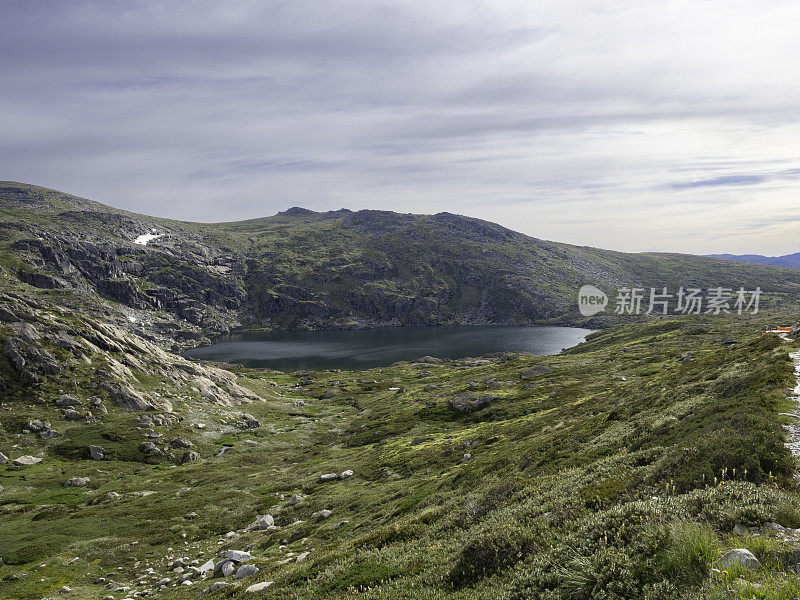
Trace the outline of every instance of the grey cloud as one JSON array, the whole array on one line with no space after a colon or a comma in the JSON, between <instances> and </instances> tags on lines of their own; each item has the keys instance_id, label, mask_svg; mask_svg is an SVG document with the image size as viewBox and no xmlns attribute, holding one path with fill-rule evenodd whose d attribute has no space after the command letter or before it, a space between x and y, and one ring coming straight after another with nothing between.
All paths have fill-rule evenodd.
<instances>
[{"instance_id":1,"label":"grey cloud","mask_svg":"<svg viewBox=\"0 0 800 600\"><path fill-rule=\"evenodd\" d=\"M726 204L739 210L721 215L733 232L771 206L777 216L786 216L789 194L800 169L794 148L800 128L796 112L800 86L794 75L800 52L786 25L800 18L800 7L786 1L750 7L713 0L668 11L661 5L615 0L598 5L579 0L471 2L467 1L264 1L32 0L4 3L0 34L0 177L51 186L134 210L168 216L223 220L262 216L296 204L319 210L366 207L431 212L468 212L538 236L623 249L651 248L656 232L664 249L686 250L685 241L693 232L697 251L716 252L705 232ZM790 250L796 235L769 235ZM620 226L608 215L624 215Z\"/></svg>"}]
</instances>

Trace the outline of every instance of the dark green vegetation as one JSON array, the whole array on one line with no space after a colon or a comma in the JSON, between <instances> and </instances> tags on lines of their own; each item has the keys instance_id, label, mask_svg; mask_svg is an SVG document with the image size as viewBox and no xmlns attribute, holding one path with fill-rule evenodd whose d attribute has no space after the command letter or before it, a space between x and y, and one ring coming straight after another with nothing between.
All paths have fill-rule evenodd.
<instances>
[{"instance_id":1,"label":"dark green vegetation","mask_svg":"<svg viewBox=\"0 0 800 600\"><path fill-rule=\"evenodd\" d=\"M98 294L132 309L131 317L150 322L147 332L180 345L194 344L202 337L242 327L300 328L396 325L582 323L609 324L614 317L583 319L576 310L575 295L582 284L596 284L610 293L619 286L665 287L676 290L681 286L763 288L767 305L800 294L800 271L689 255L645 253L629 254L538 240L485 221L450 214L416 215L364 210L317 213L297 208L267 218L211 225L173 221L133 214L59 192L12 182L0 183L0 266L11 276L41 288L69 289ZM163 235L146 246L131 243L137 236L153 231Z\"/></svg>"}]
</instances>

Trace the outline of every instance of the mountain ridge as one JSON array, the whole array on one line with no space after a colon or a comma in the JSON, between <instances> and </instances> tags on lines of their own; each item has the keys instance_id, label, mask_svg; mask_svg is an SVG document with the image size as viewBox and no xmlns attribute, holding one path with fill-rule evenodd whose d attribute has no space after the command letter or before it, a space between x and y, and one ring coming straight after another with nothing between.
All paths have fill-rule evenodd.
<instances>
[{"instance_id":1,"label":"mountain ridge","mask_svg":"<svg viewBox=\"0 0 800 600\"><path fill-rule=\"evenodd\" d=\"M105 298L124 306L143 334L163 344L192 345L233 330L260 328L296 329L392 326L565 324L599 327L620 321L612 314L587 319L577 312L576 295L582 284L593 284L609 291L625 285L676 289L681 286L762 288L766 302L778 303L800 292L800 274L796 270L673 253L625 253L537 239L487 221L448 213L420 215L371 210L314 212L297 206L269 217L216 224L187 222L140 215L60 192L25 184L0 181L0 266L14 279L43 290L71 290L87 297ZM160 236L145 244L134 243L145 232Z\"/></svg>"},{"instance_id":2,"label":"mountain ridge","mask_svg":"<svg viewBox=\"0 0 800 600\"><path fill-rule=\"evenodd\" d=\"M770 256L750 254L741 255L731 254L711 254L706 256L742 262L754 263L759 264L764 264L794 268L800 268L800 252L777 256Z\"/></svg>"}]
</instances>

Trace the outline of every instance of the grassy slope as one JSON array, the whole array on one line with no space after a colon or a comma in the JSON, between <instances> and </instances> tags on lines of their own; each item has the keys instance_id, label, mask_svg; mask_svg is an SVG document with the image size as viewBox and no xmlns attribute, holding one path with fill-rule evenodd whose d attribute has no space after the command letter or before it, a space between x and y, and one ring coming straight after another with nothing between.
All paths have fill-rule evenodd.
<instances>
[{"instance_id":1,"label":"grassy slope","mask_svg":"<svg viewBox=\"0 0 800 600\"><path fill-rule=\"evenodd\" d=\"M799 496L790 490L793 464L783 447L780 425L792 376L787 344L757 335L762 318L665 321L611 329L559 357L513 357L438 365L405 363L364 372L281 373L239 369L245 383L266 399L245 409L269 426L250 432L192 434L204 460L179 467L141 458L125 435L134 415L113 410L102 426L64 424L65 438L50 442L47 460L39 466L1 473L0 597L39 598L68 583L74 590L64 598L102 598L107 587L90 583L101 575L128 582L150 566L155 581L166 575L167 556L213 557L220 548L251 548L262 571L247 582L276 581L262 597L277 598L537 598L659 598L722 593L729 583L705 577L717 548L743 544L728 537L735 522L756 525L769 520L800 527ZM20 423L47 410L18 398L3 403L1 445L32 451L43 442L30 435L18 435ZM178 408L195 421L220 424L232 421L241 410L190 404ZM476 413L460 414L448 407L448 400L466 389L499 397ZM266 511L275 516L279 530L225 538ZM86 444L100 442L116 459L100 463L72 458ZM62 481L77 475L91 475L90 489L63 488ZM349 480L320 484L319 474L354 469ZM777 571L769 575L774 588L796 585L794 576ZM194 598L197 587L165 589L162 597ZM534 365L546 365L551 371L524 381L519 373ZM280 564L281 559L310 550L306 561ZM745 542L761 553L769 545L760 536ZM308 495L297 507L287 503L293 492ZM310 517L323 507L334 512L328 520ZM125 494L118 502L103 500L109 490ZM213 456L223 442L235 447L220 457ZM717 341L731 335L739 342L728 348ZM322 398L334 385L343 391L330 399ZM236 597L240 588L217 593L217 597ZM166 439L186 430L162 428ZM684 364L679 358L692 351L693 360Z\"/></svg>"}]
</instances>

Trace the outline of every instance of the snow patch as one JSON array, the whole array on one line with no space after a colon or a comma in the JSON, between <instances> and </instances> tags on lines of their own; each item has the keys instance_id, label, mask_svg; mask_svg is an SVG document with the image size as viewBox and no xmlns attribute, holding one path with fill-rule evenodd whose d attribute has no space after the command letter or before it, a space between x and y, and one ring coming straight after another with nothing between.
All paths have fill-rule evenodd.
<instances>
[{"instance_id":1,"label":"snow patch","mask_svg":"<svg viewBox=\"0 0 800 600\"><path fill-rule=\"evenodd\" d=\"M155 228L151 232L140 235L135 239L133 241L134 244L143 245L147 245L151 241L158 238L163 237L164 234L159 234L155 233Z\"/></svg>"}]
</instances>

